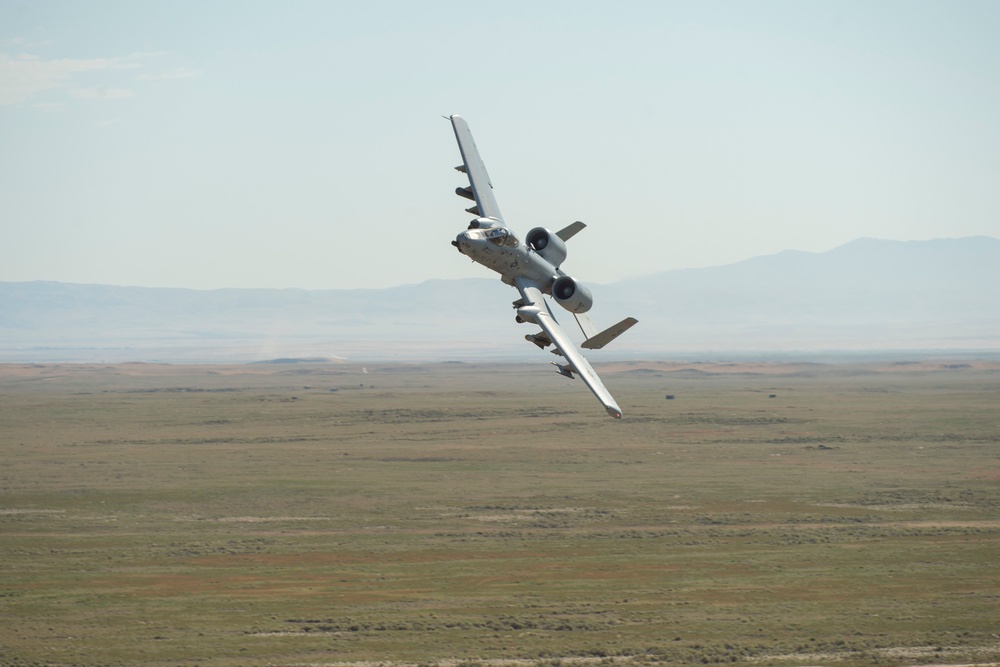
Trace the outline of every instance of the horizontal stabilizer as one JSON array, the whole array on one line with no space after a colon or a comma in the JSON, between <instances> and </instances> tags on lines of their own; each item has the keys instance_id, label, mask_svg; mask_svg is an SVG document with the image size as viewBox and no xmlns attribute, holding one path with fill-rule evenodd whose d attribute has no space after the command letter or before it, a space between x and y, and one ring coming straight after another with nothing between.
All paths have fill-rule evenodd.
<instances>
[{"instance_id":1,"label":"horizontal stabilizer","mask_svg":"<svg viewBox=\"0 0 1000 667\"><path fill-rule=\"evenodd\" d=\"M634 317L627 317L622 321L591 337L582 343L581 347L588 349L600 349L622 334L638 322Z\"/></svg>"},{"instance_id":2,"label":"horizontal stabilizer","mask_svg":"<svg viewBox=\"0 0 1000 667\"><path fill-rule=\"evenodd\" d=\"M580 221L577 221L557 232L557 236L564 241L568 241L573 236L586 227L584 223Z\"/></svg>"}]
</instances>

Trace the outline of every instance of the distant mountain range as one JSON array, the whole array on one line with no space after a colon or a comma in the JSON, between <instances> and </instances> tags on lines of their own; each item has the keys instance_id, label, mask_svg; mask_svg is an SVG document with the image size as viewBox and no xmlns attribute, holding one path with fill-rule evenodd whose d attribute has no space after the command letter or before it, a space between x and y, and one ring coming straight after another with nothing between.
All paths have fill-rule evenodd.
<instances>
[{"instance_id":1,"label":"distant mountain range","mask_svg":"<svg viewBox=\"0 0 1000 667\"><path fill-rule=\"evenodd\" d=\"M824 253L789 251L717 267L669 271L606 285L591 285L596 304L591 314L600 328L633 314L641 323L607 349L588 355L594 360L641 356L685 356L697 352L761 352L847 350L1000 350L1000 239L981 237L903 242L860 239ZM517 293L494 278L437 280L385 289L336 290L256 289L193 290L70 284L51 282L0 282L0 361L247 361L302 356L361 359L537 358L538 350L522 339L534 329L515 323L510 305ZM568 329L576 327L568 312L561 319Z\"/></svg>"}]
</instances>

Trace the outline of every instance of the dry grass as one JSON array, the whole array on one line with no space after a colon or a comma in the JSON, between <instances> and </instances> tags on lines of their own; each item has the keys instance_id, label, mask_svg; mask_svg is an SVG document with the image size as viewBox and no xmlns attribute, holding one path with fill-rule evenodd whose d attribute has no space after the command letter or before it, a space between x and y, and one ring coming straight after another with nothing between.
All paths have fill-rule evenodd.
<instances>
[{"instance_id":1,"label":"dry grass","mask_svg":"<svg viewBox=\"0 0 1000 667\"><path fill-rule=\"evenodd\" d=\"M621 364L601 369L627 415L621 423L607 418L586 391L539 366L449 364L368 368L343 363L220 367L0 365L0 555L0 664L295 665L315 664L570 665L658 663L839 664L991 663L1000 660L999 489L1000 365L925 361L907 364Z\"/></svg>"}]
</instances>

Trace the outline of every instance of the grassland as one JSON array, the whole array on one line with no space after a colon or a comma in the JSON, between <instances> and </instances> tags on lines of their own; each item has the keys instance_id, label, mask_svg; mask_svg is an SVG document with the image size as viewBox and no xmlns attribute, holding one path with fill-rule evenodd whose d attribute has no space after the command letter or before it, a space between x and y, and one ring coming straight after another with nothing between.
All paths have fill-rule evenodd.
<instances>
[{"instance_id":1,"label":"grassland","mask_svg":"<svg viewBox=\"0 0 1000 667\"><path fill-rule=\"evenodd\" d=\"M543 365L402 365L364 368L346 364L212 366L0 365L0 665L319 665L345 663L546 666L634 664L883 665L997 663L1000 657L1000 364L927 362L878 365L630 363L599 368L623 407L625 420L611 420L580 384L561 379Z\"/></svg>"}]
</instances>

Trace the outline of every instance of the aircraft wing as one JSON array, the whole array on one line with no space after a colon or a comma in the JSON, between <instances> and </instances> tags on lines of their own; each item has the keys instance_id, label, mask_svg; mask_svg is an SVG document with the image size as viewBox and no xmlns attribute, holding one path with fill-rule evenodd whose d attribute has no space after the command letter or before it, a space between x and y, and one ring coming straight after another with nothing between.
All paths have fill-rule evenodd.
<instances>
[{"instance_id":1,"label":"aircraft wing","mask_svg":"<svg viewBox=\"0 0 1000 667\"><path fill-rule=\"evenodd\" d=\"M614 399L590 364L579 351L552 315L541 291L531 280L523 277L517 277L513 279L526 305L518 310L520 316L529 315L533 322L539 325L566 361L566 364L554 364L559 368L559 372L570 377L576 372L611 416L620 419L622 415L621 410Z\"/></svg>"},{"instance_id":2,"label":"aircraft wing","mask_svg":"<svg viewBox=\"0 0 1000 667\"><path fill-rule=\"evenodd\" d=\"M466 173L470 181L471 193L476 203L475 209L470 211L481 217L493 218L503 223L503 218L494 196L492 184L474 141L469 127L465 119L456 114L450 117L463 159L463 166L455 168ZM458 193L463 196L468 196L461 187Z\"/></svg>"}]
</instances>

